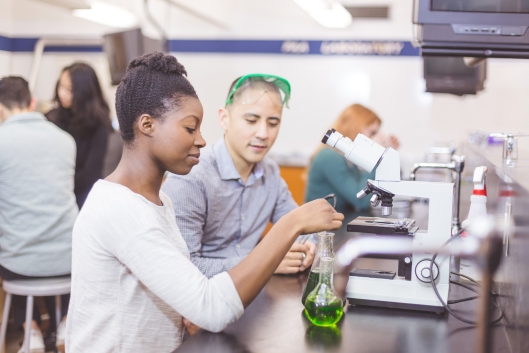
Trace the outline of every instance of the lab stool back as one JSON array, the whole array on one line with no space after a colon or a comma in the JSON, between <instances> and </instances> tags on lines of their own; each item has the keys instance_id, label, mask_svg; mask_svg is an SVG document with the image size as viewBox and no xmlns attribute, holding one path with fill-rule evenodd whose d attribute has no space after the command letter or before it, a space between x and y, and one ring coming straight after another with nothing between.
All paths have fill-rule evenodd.
<instances>
[{"instance_id":1,"label":"lab stool back","mask_svg":"<svg viewBox=\"0 0 529 353\"><path fill-rule=\"evenodd\" d=\"M71 289L71 277L48 278L24 280L12 280L10 281L4 280L2 285L6 295L2 322L0 330L0 347L4 345L8 318L12 295L16 295L27 296L26 315L26 327L24 341L24 353L30 353L29 344L31 333L31 326L34 301L34 296L55 296L56 300L56 314L57 328L61 320L61 295L69 294Z\"/></svg>"}]
</instances>

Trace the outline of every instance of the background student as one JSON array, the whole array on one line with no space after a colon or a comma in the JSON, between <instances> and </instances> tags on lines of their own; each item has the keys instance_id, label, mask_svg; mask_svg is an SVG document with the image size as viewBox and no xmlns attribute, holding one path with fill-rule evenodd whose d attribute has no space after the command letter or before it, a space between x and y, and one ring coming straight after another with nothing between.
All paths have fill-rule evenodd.
<instances>
[{"instance_id":1,"label":"background student","mask_svg":"<svg viewBox=\"0 0 529 353\"><path fill-rule=\"evenodd\" d=\"M76 142L77 150L75 176L75 193L78 206L81 208L93 184L102 177L104 160L107 149L109 134L111 130L108 105L105 100L96 74L92 67L84 63L75 63L63 69L56 87L55 100L58 106L46 114L47 118L65 131L72 135Z\"/></svg>"},{"instance_id":2,"label":"background student","mask_svg":"<svg viewBox=\"0 0 529 353\"><path fill-rule=\"evenodd\" d=\"M368 173L345 159L341 153L334 149L321 145L312 158L309 170L305 201L308 202L325 196L332 193L337 196L336 210L345 214L368 210L370 206L369 198L360 199L356 197L357 192L365 187L366 181L375 177L375 171ZM353 141L360 132L385 147L391 147L395 149L399 148L399 141L394 135L386 135L379 133L381 119L371 110L359 104L355 104L346 108L331 127Z\"/></svg>"},{"instance_id":3,"label":"background student","mask_svg":"<svg viewBox=\"0 0 529 353\"><path fill-rule=\"evenodd\" d=\"M283 78L271 75L249 74L235 80L229 89L225 107L218 110L218 120L225 133L221 139L203 150L200 164L187 175L170 174L161 189L172 199L176 219L190 252L193 263L209 277L231 269L249 254L259 241L268 223L275 223L286 214L298 207L280 174L278 164L266 156L278 136L282 118L283 106L288 104L290 96L290 84ZM316 238L312 237L311 241L294 243L275 273L296 273L310 266L314 255Z\"/></svg>"},{"instance_id":4,"label":"background student","mask_svg":"<svg viewBox=\"0 0 529 353\"><path fill-rule=\"evenodd\" d=\"M67 345L70 352L171 352L181 344L184 327L183 317L188 319L188 327L192 323L207 330L218 332L241 316L244 310L263 288L299 234L340 228L343 215L339 214L324 200L317 200L295 209L280 219L268 234L240 264L209 279L189 260L189 252L176 223L171 201L160 189L163 177L166 171L176 174L187 174L199 162L200 150L206 144L200 133L203 110L194 88L185 77L186 70L173 56L160 53L153 53L134 59L130 64L116 94L116 109L125 146L121 161L114 173L95 184L75 224L73 238L72 296L67 326Z\"/></svg>"},{"instance_id":5,"label":"background student","mask_svg":"<svg viewBox=\"0 0 529 353\"><path fill-rule=\"evenodd\" d=\"M42 114L33 111L36 103L31 97L27 81L19 77L3 77L0 82L0 275L4 280L27 279L69 275L71 271L71 243L72 230L78 211L73 191L75 166L75 143L72 137L47 120ZM25 322L26 301L25 297L13 296L12 306L14 306L15 324L18 329ZM36 321L33 321L30 339L31 352L44 352L44 340ZM64 349L65 328L63 320L58 330L57 341L59 348ZM48 310L51 315L55 314L54 297L46 298ZM66 315L69 296L63 296L63 310L61 314ZM34 318L38 321L40 316L35 309ZM51 323L57 322L52 318Z\"/></svg>"}]
</instances>

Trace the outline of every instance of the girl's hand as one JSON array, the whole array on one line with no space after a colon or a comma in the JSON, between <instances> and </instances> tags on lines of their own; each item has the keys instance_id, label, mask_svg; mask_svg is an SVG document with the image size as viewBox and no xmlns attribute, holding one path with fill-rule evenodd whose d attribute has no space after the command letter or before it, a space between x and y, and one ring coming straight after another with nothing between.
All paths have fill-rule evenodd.
<instances>
[{"instance_id":1,"label":"girl's hand","mask_svg":"<svg viewBox=\"0 0 529 353\"><path fill-rule=\"evenodd\" d=\"M200 327L192 323L192 322L185 318L183 318L182 321L186 331L187 331L188 335L191 336L198 332L200 329Z\"/></svg>"},{"instance_id":2,"label":"girl's hand","mask_svg":"<svg viewBox=\"0 0 529 353\"><path fill-rule=\"evenodd\" d=\"M300 234L305 234L316 233L322 231L334 230L339 229L342 225L342 220L344 219L344 215L335 211L333 207L329 203L329 202L323 199L317 199L301 206L294 210L290 213L294 220L296 226L301 230Z\"/></svg>"}]
</instances>

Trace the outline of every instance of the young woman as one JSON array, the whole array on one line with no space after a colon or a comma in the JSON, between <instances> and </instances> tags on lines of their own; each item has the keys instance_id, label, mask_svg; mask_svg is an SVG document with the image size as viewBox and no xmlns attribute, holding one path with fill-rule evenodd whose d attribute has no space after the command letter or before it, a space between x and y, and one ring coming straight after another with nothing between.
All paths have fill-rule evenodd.
<instances>
[{"instance_id":1,"label":"young woman","mask_svg":"<svg viewBox=\"0 0 529 353\"><path fill-rule=\"evenodd\" d=\"M374 178L375 171L367 173L345 159L341 153L333 149L321 146L312 158L308 176L307 190L305 199L306 203L333 193L337 196L336 210L345 214L369 209L369 198L357 199L356 193L364 187L367 180ZM374 112L359 104L354 104L344 110L332 127L353 141L359 133L363 134L386 147L398 148L399 142L397 138L391 135L383 135L378 132L382 121Z\"/></svg>"},{"instance_id":2,"label":"young woman","mask_svg":"<svg viewBox=\"0 0 529 353\"><path fill-rule=\"evenodd\" d=\"M75 140L77 148L75 180L74 191L79 209L81 208L90 190L95 182L102 177L103 162L107 148L108 138L110 131L109 107L105 100L95 71L88 65L84 63L75 63L70 66L64 68L56 87L55 97L58 107L47 113L46 117L62 129L72 135Z\"/></svg>"},{"instance_id":3,"label":"young woman","mask_svg":"<svg viewBox=\"0 0 529 353\"><path fill-rule=\"evenodd\" d=\"M184 316L187 328L192 323L207 330L218 332L238 318L267 282L299 234L340 228L343 217L324 200L318 200L296 209L281 218L255 249L237 267L208 279L189 259L189 252L176 223L171 201L160 189L164 173L186 174L199 162L200 150L206 144L199 131L204 111L193 87L185 77L186 71L173 56L155 52L132 60L116 93L116 109L125 146L121 161L114 173L95 184L75 224L73 235L72 295L68 320L66 348L70 352L172 352L182 341Z\"/></svg>"}]
</instances>

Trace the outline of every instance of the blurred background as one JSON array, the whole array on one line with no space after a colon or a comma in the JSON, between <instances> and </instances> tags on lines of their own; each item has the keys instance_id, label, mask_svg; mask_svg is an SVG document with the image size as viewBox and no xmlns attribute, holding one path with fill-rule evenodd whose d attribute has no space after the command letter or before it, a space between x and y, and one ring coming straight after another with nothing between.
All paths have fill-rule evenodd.
<instances>
[{"instance_id":1,"label":"blurred background","mask_svg":"<svg viewBox=\"0 0 529 353\"><path fill-rule=\"evenodd\" d=\"M101 0L95 1L73 0L0 0L0 75L20 75L29 79L35 59L35 43L40 39L69 39L68 44L46 46L35 78L33 92L42 111L49 109L56 82L63 68L75 61L85 61L95 68L112 109L116 85L112 86L108 60L101 44L96 44L107 34L138 28L150 39L168 38L170 50L186 67L189 79L196 89L205 109L205 117L202 129L205 138L211 144L223 134L216 120L216 109L223 105L229 85L235 78L250 72L270 73L286 77L292 84L291 108L286 110L280 135L271 153L278 158L294 158L303 164L318 146L323 133L345 107L353 103L366 104L383 119L382 132L398 134L400 141L405 171L407 162L417 161L427 148L435 144L464 141L472 130L497 131L529 131L529 106L526 98L529 94L529 61L513 59L488 59L485 89L475 95L460 96L426 93L422 59L417 48L413 48L412 0L343 0L339 2L352 16L352 22L340 23L340 18L328 20L315 17L292 0ZM155 21L149 20L147 8ZM527 143L520 139L521 148Z\"/></svg>"}]
</instances>

